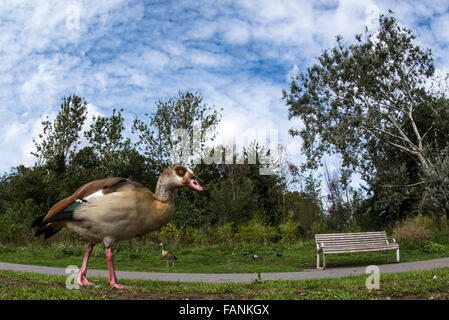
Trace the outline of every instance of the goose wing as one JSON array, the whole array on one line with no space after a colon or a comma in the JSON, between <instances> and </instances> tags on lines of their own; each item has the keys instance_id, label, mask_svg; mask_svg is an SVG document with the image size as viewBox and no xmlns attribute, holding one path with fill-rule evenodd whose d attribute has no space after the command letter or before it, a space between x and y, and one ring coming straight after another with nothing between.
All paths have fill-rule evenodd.
<instances>
[{"instance_id":1,"label":"goose wing","mask_svg":"<svg viewBox=\"0 0 449 320\"><path fill-rule=\"evenodd\" d=\"M71 220L74 210L83 203L96 196L100 196L114 192L127 184L131 184L137 187L143 187L143 185L125 178L116 177L114 178L109 178L93 181L85 184L79 188L70 196L58 202L49 210L47 214L38 218L33 222L32 227L37 227L35 234L36 237L45 232L45 239L50 237L62 229L64 220L65 221Z\"/></svg>"}]
</instances>

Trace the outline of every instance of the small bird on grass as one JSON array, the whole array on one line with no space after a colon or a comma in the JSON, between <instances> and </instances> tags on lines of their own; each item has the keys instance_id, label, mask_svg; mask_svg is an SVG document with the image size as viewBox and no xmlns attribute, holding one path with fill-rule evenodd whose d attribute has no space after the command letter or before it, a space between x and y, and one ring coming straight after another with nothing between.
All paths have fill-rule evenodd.
<instances>
[{"instance_id":1,"label":"small bird on grass","mask_svg":"<svg viewBox=\"0 0 449 320\"><path fill-rule=\"evenodd\" d=\"M177 260L177 258L174 254L169 251L166 250L164 243L161 242L158 246L162 248L162 256L166 259L167 267L169 267L169 260L173 261L172 262L172 267L176 266L175 265L175 260Z\"/></svg>"},{"instance_id":2,"label":"small bird on grass","mask_svg":"<svg viewBox=\"0 0 449 320\"><path fill-rule=\"evenodd\" d=\"M281 253L277 253L277 257L279 258L283 256L282 255Z\"/></svg>"},{"instance_id":3,"label":"small bird on grass","mask_svg":"<svg viewBox=\"0 0 449 320\"><path fill-rule=\"evenodd\" d=\"M242 257L243 256L247 256L249 254L246 252L241 252Z\"/></svg>"},{"instance_id":4,"label":"small bird on grass","mask_svg":"<svg viewBox=\"0 0 449 320\"><path fill-rule=\"evenodd\" d=\"M254 253L251 257L254 259L252 260L256 260L260 259L260 256L259 256L255 254Z\"/></svg>"}]
</instances>

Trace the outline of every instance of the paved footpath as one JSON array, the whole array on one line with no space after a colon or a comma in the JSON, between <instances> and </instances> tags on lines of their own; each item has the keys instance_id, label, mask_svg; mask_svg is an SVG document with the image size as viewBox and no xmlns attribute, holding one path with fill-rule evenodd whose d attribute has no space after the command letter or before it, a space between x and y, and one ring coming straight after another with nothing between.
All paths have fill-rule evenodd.
<instances>
[{"instance_id":1,"label":"paved footpath","mask_svg":"<svg viewBox=\"0 0 449 320\"><path fill-rule=\"evenodd\" d=\"M212 283L229 282L251 282L257 279L258 275L254 273L210 274L190 273L170 273L150 272L116 271L116 274L119 279L137 279L167 281L192 282L208 282ZM357 267L334 268L323 270L314 270L298 272L279 272L261 273L261 280L300 280L326 278L337 278L341 277L365 274L366 266ZM378 266L381 274L414 271L428 270L446 267L449 267L449 258L440 258L431 260L415 262L395 263L387 264ZM0 270L8 270L26 272L30 272L53 275L60 275L67 276L65 268L25 265L0 262ZM108 277L108 270L88 270L87 276L96 277Z\"/></svg>"}]
</instances>

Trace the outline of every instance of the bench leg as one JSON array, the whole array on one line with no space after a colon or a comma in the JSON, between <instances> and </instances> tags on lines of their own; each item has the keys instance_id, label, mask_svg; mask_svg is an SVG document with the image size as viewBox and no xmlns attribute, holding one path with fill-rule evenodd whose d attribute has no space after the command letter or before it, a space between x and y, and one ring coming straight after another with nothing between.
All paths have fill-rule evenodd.
<instances>
[{"instance_id":1,"label":"bench leg","mask_svg":"<svg viewBox=\"0 0 449 320\"><path fill-rule=\"evenodd\" d=\"M320 269L320 256L318 251L316 257L317 255L317 269Z\"/></svg>"},{"instance_id":2,"label":"bench leg","mask_svg":"<svg viewBox=\"0 0 449 320\"><path fill-rule=\"evenodd\" d=\"M325 255L323 251L323 269L322 267L323 271L326 267L326 264Z\"/></svg>"},{"instance_id":3,"label":"bench leg","mask_svg":"<svg viewBox=\"0 0 449 320\"><path fill-rule=\"evenodd\" d=\"M396 251L396 259L399 264L400 261L400 252L398 248Z\"/></svg>"}]
</instances>

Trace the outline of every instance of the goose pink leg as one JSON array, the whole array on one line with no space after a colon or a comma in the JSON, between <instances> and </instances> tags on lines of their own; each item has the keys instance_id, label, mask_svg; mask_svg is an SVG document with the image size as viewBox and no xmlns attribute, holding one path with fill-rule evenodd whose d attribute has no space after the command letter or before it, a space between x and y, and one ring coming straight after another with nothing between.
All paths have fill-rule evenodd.
<instances>
[{"instance_id":1,"label":"goose pink leg","mask_svg":"<svg viewBox=\"0 0 449 320\"><path fill-rule=\"evenodd\" d=\"M89 243L86 249L84 258L81 269L79 271L78 279L78 283L82 286L94 285L93 284L93 283L89 281L88 280L86 276L87 270L88 260L90 256L92 251L95 244L93 243Z\"/></svg>"},{"instance_id":2,"label":"goose pink leg","mask_svg":"<svg viewBox=\"0 0 449 320\"><path fill-rule=\"evenodd\" d=\"M117 283L117 280L114 268L113 261L113 254L111 248L107 248L106 251L107 262L108 266L109 274L109 279L107 282L107 284L109 284L114 287L119 289L127 287L127 286Z\"/></svg>"}]
</instances>

